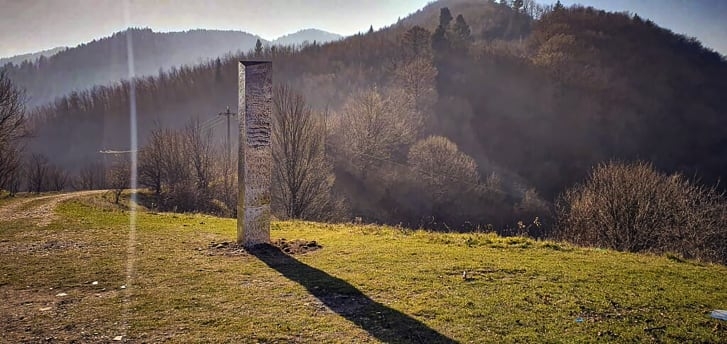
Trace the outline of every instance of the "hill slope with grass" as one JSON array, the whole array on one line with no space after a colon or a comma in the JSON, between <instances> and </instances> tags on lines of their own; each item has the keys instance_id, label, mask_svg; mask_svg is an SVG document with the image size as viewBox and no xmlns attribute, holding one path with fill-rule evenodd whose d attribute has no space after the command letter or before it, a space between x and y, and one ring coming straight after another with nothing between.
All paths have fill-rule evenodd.
<instances>
[{"instance_id":1,"label":"hill slope with grass","mask_svg":"<svg viewBox=\"0 0 727 344\"><path fill-rule=\"evenodd\" d=\"M444 234L387 227L299 222L273 222L272 239L316 241L320 248L304 254L288 255L273 247L247 252L222 243L235 239L235 220L207 216L140 211L136 218L137 228L130 233L128 209L112 204L110 195L84 195L58 204L56 219L44 228L29 219L0 223L0 293L5 301L0 305L1 331L9 342L59 341L98 342L119 338L128 342L298 342L302 343L355 342L582 342L605 341L726 342L727 323L709 317L710 310L727 308L727 267L689 262L660 256L629 254L516 237L504 238L489 234ZM1 204L4 208L17 201L8 201Z\"/></svg>"}]
</instances>

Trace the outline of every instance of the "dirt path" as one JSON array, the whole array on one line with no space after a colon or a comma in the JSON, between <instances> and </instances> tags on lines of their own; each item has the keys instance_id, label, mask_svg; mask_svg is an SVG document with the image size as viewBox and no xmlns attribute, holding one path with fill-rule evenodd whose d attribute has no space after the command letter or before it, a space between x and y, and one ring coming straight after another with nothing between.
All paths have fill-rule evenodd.
<instances>
[{"instance_id":1,"label":"dirt path","mask_svg":"<svg viewBox=\"0 0 727 344\"><path fill-rule=\"evenodd\" d=\"M48 226L56 217L54 211L58 204L66 200L78 197L103 193L108 190L93 190L91 191L83 191L45 196L28 198L13 202L4 206L0 207L0 223L16 221L16 220L29 219L34 222L40 227ZM31 207L25 207L28 203L40 201L38 205Z\"/></svg>"}]
</instances>

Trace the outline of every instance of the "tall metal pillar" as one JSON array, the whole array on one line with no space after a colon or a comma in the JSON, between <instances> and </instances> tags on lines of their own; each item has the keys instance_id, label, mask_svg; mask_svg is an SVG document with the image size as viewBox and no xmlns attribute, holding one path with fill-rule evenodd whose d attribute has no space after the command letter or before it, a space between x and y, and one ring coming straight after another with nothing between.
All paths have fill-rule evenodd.
<instances>
[{"instance_id":1,"label":"tall metal pillar","mask_svg":"<svg viewBox=\"0 0 727 344\"><path fill-rule=\"evenodd\" d=\"M237 242L247 247L270 242L270 216L272 159L271 140L272 105L272 61L240 61L239 66L239 103L238 112L240 140L239 146L238 180L237 229Z\"/></svg>"}]
</instances>

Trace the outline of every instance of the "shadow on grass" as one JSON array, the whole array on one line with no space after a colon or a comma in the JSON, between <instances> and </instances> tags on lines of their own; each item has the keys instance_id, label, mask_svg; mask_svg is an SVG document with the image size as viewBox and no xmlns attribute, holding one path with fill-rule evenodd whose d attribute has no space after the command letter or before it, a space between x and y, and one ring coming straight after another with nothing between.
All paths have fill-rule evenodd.
<instances>
[{"instance_id":1,"label":"shadow on grass","mask_svg":"<svg viewBox=\"0 0 727 344\"><path fill-rule=\"evenodd\" d=\"M389 343L458 343L441 334L419 321L403 313L372 300L355 287L343 280L330 275L323 271L307 265L280 251L277 247L270 245L261 245L249 251L256 257L291 280L300 284L329 308L336 313L344 317L381 341Z\"/></svg>"}]
</instances>

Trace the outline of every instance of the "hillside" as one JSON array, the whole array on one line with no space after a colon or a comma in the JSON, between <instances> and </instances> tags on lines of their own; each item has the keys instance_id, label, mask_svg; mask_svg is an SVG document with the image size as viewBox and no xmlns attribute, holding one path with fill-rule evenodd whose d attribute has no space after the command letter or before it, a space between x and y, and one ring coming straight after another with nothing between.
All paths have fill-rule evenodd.
<instances>
[{"instance_id":1,"label":"hillside","mask_svg":"<svg viewBox=\"0 0 727 344\"><path fill-rule=\"evenodd\" d=\"M155 32L150 29L129 29L122 32L68 49L48 58L42 57L37 62L5 67L13 81L27 90L30 106L45 104L59 96L87 89L97 85L105 85L129 78L127 55L127 38L133 42L134 73L138 76L152 75L164 70L185 65L193 65L228 54L252 49L258 37L248 33L235 31L195 30L183 32L171 32L165 33Z\"/></svg>"},{"instance_id":2,"label":"hillside","mask_svg":"<svg viewBox=\"0 0 727 344\"><path fill-rule=\"evenodd\" d=\"M42 56L49 57L57 53L67 49L67 47L58 47L56 48L50 49L32 53L18 55L2 58L0 58L0 66L4 66L9 63L16 65L19 65L26 60L30 63L34 62Z\"/></svg>"},{"instance_id":3,"label":"hillside","mask_svg":"<svg viewBox=\"0 0 727 344\"><path fill-rule=\"evenodd\" d=\"M273 45L281 45L285 46L301 44L305 42L309 44L314 42L323 43L334 41L341 39L344 36L316 29L304 29L293 33L285 35L275 39L270 43Z\"/></svg>"},{"instance_id":4,"label":"hillside","mask_svg":"<svg viewBox=\"0 0 727 344\"><path fill-rule=\"evenodd\" d=\"M0 224L0 291L5 301L0 307L4 339L14 342L59 341L109 341L117 335L130 342L316 342L407 343L596 341L723 342L727 336L725 324L709 317L710 310L727 305L725 266L705 265L661 257L571 247L565 244L518 238L503 238L490 234L440 234L389 227L323 224L304 222L274 222L272 238L315 240L322 248L312 252L290 256L277 250L239 251L219 245L235 237L235 221L207 216L139 212L134 234L129 234L128 212L99 196L87 196L60 204L57 219L43 229L30 219ZM44 201L34 201L29 206L42 206Z\"/></svg>"},{"instance_id":5,"label":"hillside","mask_svg":"<svg viewBox=\"0 0 727 344\"><path fill-rule=\"evenodd\" d=\"M413 24L435 28L439 7L435 2L397 23L372 35L357 35L334 42L307 47L301 50L279 49L275 54L275 77L279 83L290 82L318 109L327 106L337 109L354 93L378 83L383 84L389 81L385 75L399 53L401 35ZM97 151L101 148L128 146L128 108L127 99L119 99L121 103L101 105L112 97L127 95L128 84L96 90L86 90L49 104L31 114L34 118L48 119L47 125L38 124L37 140L31 143L31 150L50 156L63 167L75 169L97 156ZM165 127L179 127L192 117L199 116L204 120L237 102L237 61L244 56L238 55L150 77L136 85L140 98L137 104L139 116L140 140L144 141L152 127L158 122ZM507 7L476 0L458 1L445 2L452 7L453 14L462 11L477 15L484 28L486 19L503 12L508 17L511 11ZM53 143L62 140L72 144L59 146ZM73 125L73 130L50 130ZM496 27L511 26L506 19ZM267 48L265 57L270 58L271 51ZM81 124L75 118L85 118ZM53 87L50 83L43 87Z\"/></svg>"},{"instance_id":6,"label":"hillside","mask_svg":"<svg viewBox=\"0 0 727 344\"><path fill-rule=\"evenodd\" d=\"M156 75L161 71L167 71L173 68L195 65L232 54L249 51L254 48L258 36L239 31L193 30L182 32L155 32L149 29L130 29L116 34L71 48L66 48L26 55L7 61L16 63L5 66L6 62L0 63L0 68L6 69L11 79L18 85L26 89L30 107L41 105L74 91L82 91L93 87L112 84L129 78L127 56L127 38L133 42L134 72L136 76ZM271 43L276 44L298 44L308 41L325 42L338 39L342 36L320 30L308 29L281 37Z\"/></svg>"}]
</instances>

